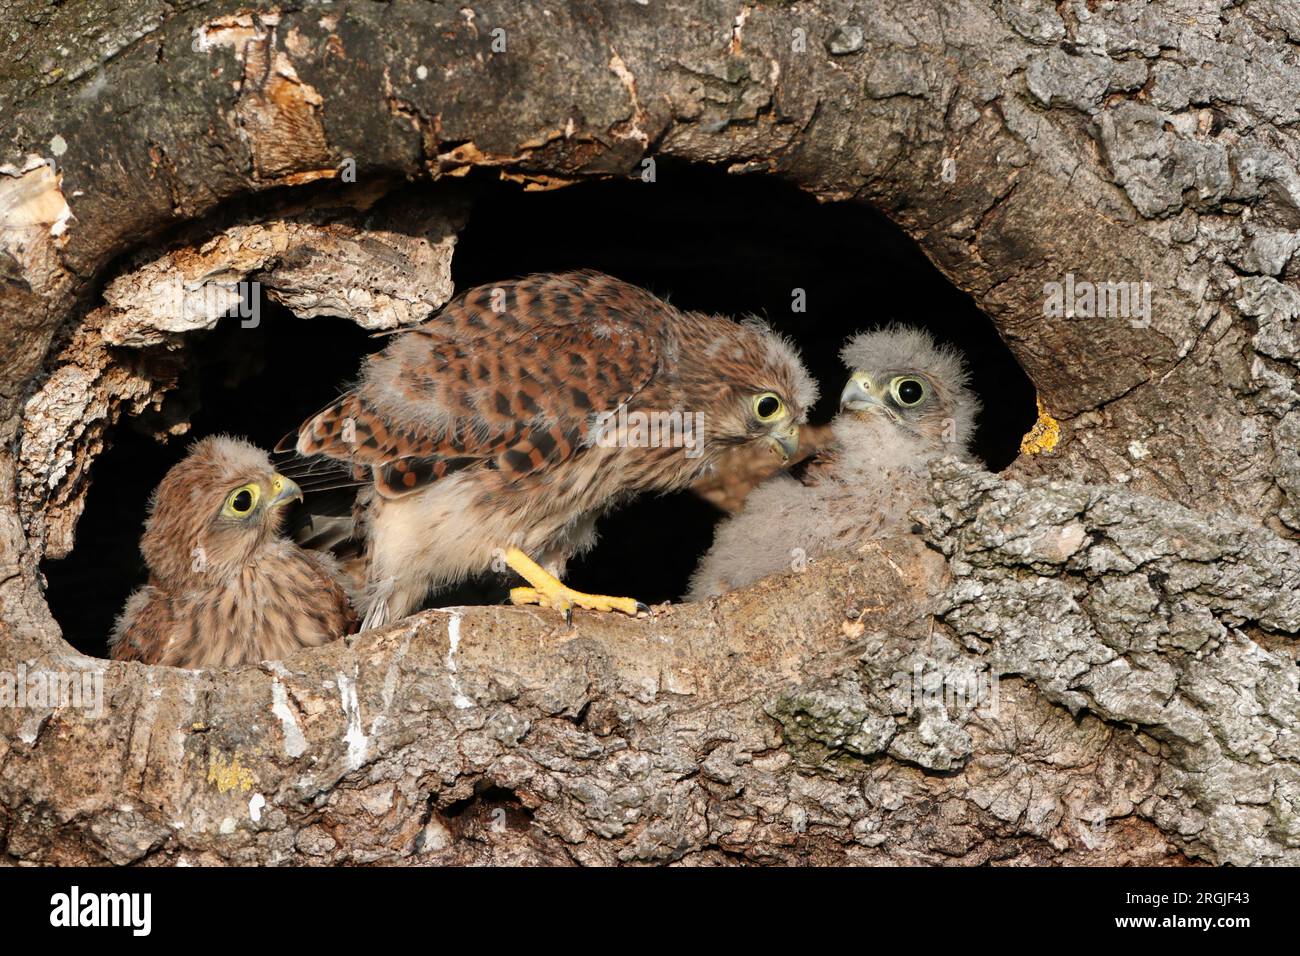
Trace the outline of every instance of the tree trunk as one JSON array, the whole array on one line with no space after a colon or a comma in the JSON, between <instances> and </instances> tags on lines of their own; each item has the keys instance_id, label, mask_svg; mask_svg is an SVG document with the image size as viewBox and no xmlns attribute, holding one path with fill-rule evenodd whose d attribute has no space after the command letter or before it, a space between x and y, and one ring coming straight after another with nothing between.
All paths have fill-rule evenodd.
<instances>
[{"instance_id":1,"label":"tree trunk","mask_svg":"<svg viewBox=\"0 0 1300 956\"><path fill-rule=\"evenodd\" d=\"M1144 4L1025 0L889 0L861 10L851 3L640 5L323 3L292 11L219 2L193 9L129 0L100 22L97 7L14 0L0 32L0 342L0 674L86 673L103 680L104 712L35 703L0 708L0 844L11 861L147 863L533 862L1300 863L1300 612L1299 297L1300 249L1299 16L1287 0L1157 0ZM156 408L184 377L184 338L238 304L234 283L251 279L300 317L342 313L374 329L421 321L448 297L456 234L466 220L454 180L476 166L541 189L597 177L641 176L659 158L723 165L738 175L777 176L822 199L858 201L884 211L992 320L1038 389L1042 418L1007 474L939 464L919 534L872 544L702 605L663 607L647 622L580 614L572 631L544 611L498 607L444 608L262 668L197 672L111 663L72 652L46 606L38 562L74 548L89 472L113 421ZM1053 297L1107 281L1138 284L1128 308L1100 319L1075 300L1053 316ZM390 201L406 179L431 180L426 203Z\"/></svg>"}]
</instances>

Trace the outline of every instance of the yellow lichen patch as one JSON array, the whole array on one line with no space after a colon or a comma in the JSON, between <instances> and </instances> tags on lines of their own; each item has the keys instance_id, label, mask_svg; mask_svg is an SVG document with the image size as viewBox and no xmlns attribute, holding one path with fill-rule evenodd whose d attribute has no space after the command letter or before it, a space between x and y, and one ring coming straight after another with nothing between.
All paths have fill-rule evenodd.
<instances>
[{"instance_id":1,"label":"yellow lichen patch","mask_svg":"<svg viewBox=\"0 0 1300 956\"><path fill-rule=\"evenodd\" d=\"M222 754L214 752L210 755L207 781L215 785L219 792L224 794L236 789L242 792L248 792L256 781L251 771L240 763L241 754L237 752L227 760Z\"/></svg>"},{"instance_id":2,"label":"yellow lichen patch","mask_svg":"<svg viewBox=\"0 0 1300 956\"><path fill-rule=\"evenodd\" d=\"M1028 455L1052 452L1060 440L1060 425L1047 411L1041 399L1037 398L1038 419L1033 427L1023 436L1020 446L1020 453Z\"/></svg>"}]
</instances>

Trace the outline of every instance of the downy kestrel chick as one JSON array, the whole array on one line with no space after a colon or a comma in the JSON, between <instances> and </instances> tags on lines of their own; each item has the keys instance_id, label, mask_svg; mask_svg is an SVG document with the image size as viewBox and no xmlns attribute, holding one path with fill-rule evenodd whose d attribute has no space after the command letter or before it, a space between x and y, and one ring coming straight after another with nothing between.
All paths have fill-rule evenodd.
<instances>
[{"instance_id":1,"label":"downy kestrel chick","mask_svg":"<svg viewBox=\"0 0 1300 956\"><path fill-rule=\"evenodd\" d=\"M752 491L740 513L719 524L713 545L694 572L688 600L701 600L738 588L771 574L801 567L803 562L909 529L908 513L923 501L928 461L946 455L967 458L979 401L969 388L965 363L955 351L937 346L927 332L920 329L894 326L852 337L840 354L852 374L841 395L841 410L832 423L834 445L806 465L799 475L779 474Z\"/></svg>"},{"instance_id":2,"label":"downy kestrel chick","mask_svg":"<svg viewBox=\"0 0 1300 956\"><path fill-rule=\"evenodd\" d=\"M140 546L149 569L149 582L131 595L109 641L112 658L193 668L246 665L286 657L300 648L322 645L352 630L356 619L330 556L302 549L280 533L283 505L302 496L297 484L274 471L266 453L243 440L213 436L196 442L186 457L169 471L154 493Z\"/></svg>"}]
</instances>

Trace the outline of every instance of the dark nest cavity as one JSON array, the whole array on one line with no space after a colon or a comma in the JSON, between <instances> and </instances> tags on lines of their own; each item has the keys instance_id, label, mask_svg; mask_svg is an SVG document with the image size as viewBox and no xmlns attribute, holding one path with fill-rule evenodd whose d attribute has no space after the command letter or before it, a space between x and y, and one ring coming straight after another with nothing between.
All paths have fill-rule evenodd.
<instances>
[{"instance_id":1,"label":"dark nest cavity","mask_svg":"<svg viewBox=\"0 0 1300 956\"><path fill-rule=\"evenodd\" d=\"M656 182L590 182L548 192L531 192L486 176L469 178L474 207L454 253L453 274L457 290L532 272L588 268L604 271L663 295L680 308L761 317L795 340L822 387L822 398L810 417L816 425L830 420L845 374L837 353L850 334L893 321L922 326L965 353L984 409L976 434L975 451L995 471L1009 465L1036 416L1033 386L988 319L928 261L917 245L883 216L857 203L822 204L771 177L743 176L660 163ZM160 445L143 422L127 418L110 431L106 449L92 467L90 487L72 555L43 563L48 601L69 642L85 653L102 655L116 614L147 573L137 547L150 493L193 439L216 433L239 434L268 449L353 379L364 356L385 343L346 320L298 320L281 307L262 301L260 326L244 329L236 316L186 338L187 370L180 389L193 412L189 437ZM650 603L679 599L697 559L708 546L721 511L691 492L642 498L602 520L598 547L570 565L570 584L598 593L628 593ZM506 592L502 581L486 581L431 599L436 604L501 600ZM806 311L792 311L797 290L802 290ZM438 184L409 188L412 201Z\"/></svg>"}]
</instances>

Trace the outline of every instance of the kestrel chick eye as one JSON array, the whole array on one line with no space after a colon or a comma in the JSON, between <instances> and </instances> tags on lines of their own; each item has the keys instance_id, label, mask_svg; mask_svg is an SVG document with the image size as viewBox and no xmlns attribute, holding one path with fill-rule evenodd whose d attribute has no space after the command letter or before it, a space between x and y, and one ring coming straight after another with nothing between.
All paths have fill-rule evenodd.
<instances>
[{"instance_id":1,"label":"kestrel chick eye","mask_svg":"<svg viewBox=\"0 0 1300 956\"><path fill-rule=\"evenodd\" d=\"M261 497L261 489L257 483L249 483L236 489L229 494L223 507L222 514L228 517L242 518L246 517L254 511Z\"/></svg>"},{"instance_id":2,"label":"kestrel chick eye","mask_svg":"<svg viewBox=\"0 0 1300 956\"><path fill-rule=\"evenodd\" d=\"M769 422L781 415L785 408L784 404L777 394L770 392L764 392L754 397L753 402L754 412L760 422Z\"/></svg>"},{"instance_id":3,"label":"kestrel chick eye","mask_svg":"<svg viewBox=\"0 0 1300 956\"><path fill-rule=\"evenodd\" d=\"M926 398L927 390L923 380L912 376L899 376L892 380L890 386L890 393L896 403L903 407L911 408L920 404Z\"/></svg>"}]
</instances>

